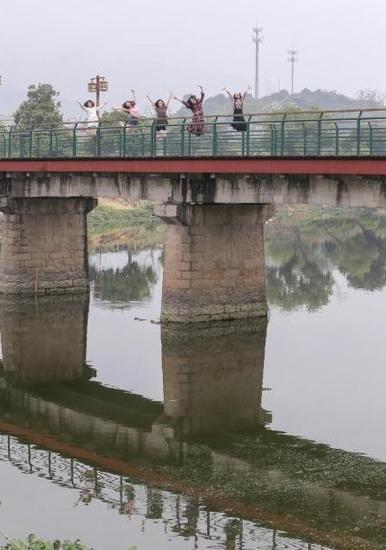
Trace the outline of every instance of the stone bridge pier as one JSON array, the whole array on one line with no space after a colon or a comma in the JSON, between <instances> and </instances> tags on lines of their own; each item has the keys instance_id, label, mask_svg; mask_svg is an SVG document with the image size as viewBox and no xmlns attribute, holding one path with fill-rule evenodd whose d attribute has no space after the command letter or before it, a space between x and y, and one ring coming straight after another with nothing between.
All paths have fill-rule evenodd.
<instances>
[{"instance_id":1,"label":"stone bridge pier","mask_svg":"<svg viewBox=\"0 0 386 550\"><path fill-rule=\"evenodd\" d=\"M156 207L156 214L167 223L165 246L164 274L161 321L186 323L219 321L263 317L267 316L265 253L264 255L264 225L268 218L272 216L273 208L269 205L244 204L228 205L181 205L166 204Z\"/></svg>"},{"instance_id":2,"label":"stone bridge pier","mask_svg":"<svg viewBox=\"0 0 386 550\"><path fill-rule=\"evenodd\" d=\"M95 198L45 198L6 198L1 201L0 210L4 215L2 243L0 257L0 292L7 294L50 294L84 292L89 288L87 242L87 214L98 204Z\"/></svg>"}]
</instances>

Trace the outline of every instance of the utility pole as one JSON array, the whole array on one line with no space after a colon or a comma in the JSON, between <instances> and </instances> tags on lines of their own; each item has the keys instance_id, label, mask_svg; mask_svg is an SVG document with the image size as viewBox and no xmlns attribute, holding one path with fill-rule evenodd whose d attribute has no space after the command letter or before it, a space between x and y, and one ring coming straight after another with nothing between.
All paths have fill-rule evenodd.
<instances>
[{"instance_id":1,"label":"utility pole","mask_svg":"<svg viewBox=\"0 0 386 550\"><path fill-rule=\"evenodd\" d=\"M294 92L294 70L295 64L298 60L298 50L293 48L288 50L288 60L291 64L291 96Z\"/></svg>"},{"instance_id":2,"label":"utility pole","mask_svg":"<svg viewBox=\"0 0 386 550\"><path fill-rule=\"evenodd\" d=\"M260 44L263 40L262 31L263 33L263 28L261 27L256 26L254 27L253 28L253 42L255 43L256 47L256 57L255 80L255 99L259 99L259 64L260 48Z\"/></svg>"}]
</instances>

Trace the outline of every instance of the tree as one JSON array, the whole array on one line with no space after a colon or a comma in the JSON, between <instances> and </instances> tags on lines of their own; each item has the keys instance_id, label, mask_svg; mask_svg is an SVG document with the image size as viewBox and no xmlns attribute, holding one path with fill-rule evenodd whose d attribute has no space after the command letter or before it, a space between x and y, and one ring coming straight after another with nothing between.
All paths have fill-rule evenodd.
<instances>
[{"instance_id":1,"label":"tree","mask_svg":"<svg viewBox=\"0 0 386 550\"><path fill-rule=\"evenodd\" d=\"M63 117L60 111L61 103L57 100L59 93L54 89L52 85L39 83L38 85L30 85L28 88L27 99L21 103L14 115L15 124L21 129L32 128L37 128L48 127L53 128L61 126L63 122Z\"/></svg>"}]
</instances>

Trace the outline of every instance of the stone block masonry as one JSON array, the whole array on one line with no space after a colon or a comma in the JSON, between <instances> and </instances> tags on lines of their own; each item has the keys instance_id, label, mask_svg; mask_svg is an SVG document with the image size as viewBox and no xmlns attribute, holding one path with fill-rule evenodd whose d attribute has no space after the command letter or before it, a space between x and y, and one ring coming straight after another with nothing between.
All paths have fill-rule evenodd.
<instances>
[{"instance_id":1,"label":"stone block masonry","mask_svg":"<svg viewBox=\"0 0 386 550\"><path fill-rule=\"evenodd\" d=\"M46 294L83 292L88 290L87 215L97 204L96 198L53 198L7 199L1 204L0 209L4 214L3 236L0 259L0 292L7 294Z\"/></svg>"},{"instance_id":2,"label":"stone block masonry","mask_svg":"<svg viewBox=\"0 0 386 550\"><path fill-rule=\"evenodd\" d=\"M267 316L265 258L264 251L264 224L272 209L266 205L172 205L168 204L157 208L156 212L168 225L166 234L162 307L161 322L179 322L186 323L219 321L263 317Z\"/></svg>"}]
</instances>

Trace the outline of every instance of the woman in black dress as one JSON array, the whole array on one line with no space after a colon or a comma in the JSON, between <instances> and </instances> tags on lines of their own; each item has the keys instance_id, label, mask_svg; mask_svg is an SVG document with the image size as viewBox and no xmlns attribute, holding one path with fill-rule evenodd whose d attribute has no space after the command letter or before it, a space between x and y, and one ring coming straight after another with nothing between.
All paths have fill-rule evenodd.
<instances>
[{"instance_id":1,"label":"woman in black dress","mask_svg":"<svg viewBox=\"0 0 386 550\"><path fill-rule=\"evenodd\" d=\"M147 99L149 100L153 107L155 111L156 117L155 124L157 136L161 137L165 137L167 132L168 118L168 108L173 95L170 91L170 95L166 103L164 100L160 99L154 102L147 94Z\"/></svg>"},{"instance_id":2,"label":"woman in black dress","mask_svg":"<svg viewBox=\"0 0 386 550\"><path fill-rule=\"evenodd\" d=\"M233 121L231 125L234 130L241 132L245 132L247 129L247 124L245 120L243 111L244 107L244 102L249 90L252 88L248 87L248 90L243 93L236 93L232 95L224 86L224 91L228 96L232 103L234 116Z\"/></svg>"}]
</instances>

